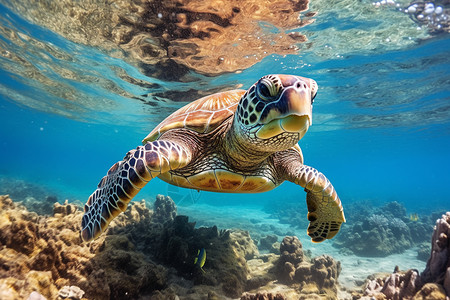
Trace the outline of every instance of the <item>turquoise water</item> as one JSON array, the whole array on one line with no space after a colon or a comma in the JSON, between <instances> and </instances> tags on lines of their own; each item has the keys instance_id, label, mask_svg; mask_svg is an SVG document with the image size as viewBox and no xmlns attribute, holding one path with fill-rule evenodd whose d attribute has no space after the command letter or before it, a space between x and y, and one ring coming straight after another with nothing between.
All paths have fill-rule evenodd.
<instances>
[{"instance_id":1,"label":"turquoise water","mask_svg":"<svg viewBox=\"0 0 450 300\"><path fill-rule=\"evenodd\" d=\"M0 171L2 175L25 179L59 191L62 198L86 199L109 167L138 145L142 139L156 124L185 102L160 102L153 107L129 97L169 90L183 91L198 87L200 82L203 89L242 83L244 89L268 72L294 74L316 79L320 88L313 110L313 126L300 143L306 163L317 168L330 178L345 203L366 199L382 202L396 200L413 209L422 208L445 207L449 200L445 188L450 180L450 159L448 151L450 145L449 40L445 34L416 42L401 49L389 51L365 49L336 58L323 57L315 54L324 49L319 45L314 49L314 37L334 25L330 18L305 27L311 34L312 48L297 55L280 56L273 54L239 74L229 74L213 77L198 76L198 81L191 83L169 82L143 75L136 68L122 60L110 57L97 49L74 43L53 32L28 22L2 5L1 74L1 152ZM251 205L268 201L286 201L278 198L281 190L285 198L303 201L303 191L292 184L286 183L274 191L259 195L232 195L210 194L200 197L218 205L243 201ZM137 197L152 197L167 190L166 184L155 180ZM131 84L118 76L123 73L157 86L158 91ZM23 34L19 40L8 40L8 33ZM12 59L8 53L13 53L23 60ZM73 78L65 76L63 70L71 73ZM28 79L25 74L34 74Z\"/></svg>"}]
</instances>

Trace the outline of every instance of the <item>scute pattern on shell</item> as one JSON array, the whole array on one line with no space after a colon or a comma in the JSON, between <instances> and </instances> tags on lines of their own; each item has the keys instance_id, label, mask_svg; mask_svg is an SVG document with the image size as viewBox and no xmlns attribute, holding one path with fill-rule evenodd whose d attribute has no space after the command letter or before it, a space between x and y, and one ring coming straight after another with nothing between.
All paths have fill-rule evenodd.
<instances>
[{"instance_id":1,"label":"scute pattern on shell","mask_svg":"<svg viewBox=\"0 0 450 300\"><path fill-rule=\"evenodd\" d=\"M226 119L235 113L237 105L242 96L245 92L245 90L230 90L232 91L221 92L201 98L181 108L170 115L155 128L150 133L142 142L144 144L149 141L156 141L163 133L176 128L185 128L193 130L199 133L206 133L210 132L216 128Z\"/></svg>"}]
</instances>

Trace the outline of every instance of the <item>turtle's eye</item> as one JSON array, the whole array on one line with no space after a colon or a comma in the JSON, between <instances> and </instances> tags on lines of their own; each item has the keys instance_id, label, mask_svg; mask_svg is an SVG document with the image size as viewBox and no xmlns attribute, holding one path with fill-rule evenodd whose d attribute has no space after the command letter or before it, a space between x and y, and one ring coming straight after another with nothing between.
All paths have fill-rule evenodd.
<instances>
[{"instance_id":1,"label":"turtle's eye","mask_svg":"<svg viewBox=\"0 0 450 300\"><path fill-rule=\"evenodd\" d=\"M261 100L268 101L275 100L277 97L279 93L279 89L277 85L267 78L262 78L257 84L256 89L257 95Z\"/></svg>"}]
</instances>

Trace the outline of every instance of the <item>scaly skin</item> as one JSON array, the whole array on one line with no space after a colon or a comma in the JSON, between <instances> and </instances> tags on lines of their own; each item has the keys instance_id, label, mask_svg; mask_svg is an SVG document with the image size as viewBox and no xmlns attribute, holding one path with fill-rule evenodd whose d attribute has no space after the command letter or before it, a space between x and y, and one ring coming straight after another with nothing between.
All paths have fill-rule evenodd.
<instances>
[{"instance_id":1,"label":"scaly skin","mask_svg":"<svg viewBox=\"0 0 450 300\"><path fill-rule=\"evenodd\" d=\"M308 213L307 217L310 222L307 232L313 242L321 242L327 239L333 238L338 232L345 219L341 202L331 182L321 173L313 168L303 164L301 158L301 154L290 149L285 151L277 153L274 158L277 171L284 179L292 182L304 188L307 193L307 203Z\"/></svg>"},{"instance_id":2,"label":"scaly skin","mask_svg":"<svg viewBox=\"0 0 450 300\"><path fill-rule=\"evenodd\" d=\"M122 161L118 162L112 166L105 177L100 181L96 190L89 198L84 208L85 212L82 221L82 229L81 236L84 241L89 241L98 237L107 227L111 220L115 218L118 214L126 210L128 204L131 200L145 184L162 173L166 173L172 169L181 168L187 165L191 159L191 152L184 146L171 141L155 141L138 147L134 150L129 151Z\"/></svg>"}]
</instances>

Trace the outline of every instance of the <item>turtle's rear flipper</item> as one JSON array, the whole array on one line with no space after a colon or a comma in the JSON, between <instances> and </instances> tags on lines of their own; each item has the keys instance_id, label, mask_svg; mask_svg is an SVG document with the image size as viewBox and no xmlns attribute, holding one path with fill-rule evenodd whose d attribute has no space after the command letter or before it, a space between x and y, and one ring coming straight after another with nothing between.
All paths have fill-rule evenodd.
<instances>
[{"instance_id":1,"label":"turtle's rear flipper","mask_svg":"<svg viewBox=\"0 0 450 300\"><path fill-rule=\"evenodd\" d=\"M89 198L84 208L84 215L82 219L82 227L81 236L83 240L87 242L98 237L107 227L110 222L120 213L126 210L128 204L131 200L145 184L155 177L172 169L179 168L186 165L190 160L190 153L184 147L172 142L167 142L155 141L139 147L135 150L129 151L122 161L118 162L110 168L107 174L99 183L96 190Z\"/></svg>"},{"instance_id":2,"label":"turtle's rear flipper","mask_svg":"<svg viewBox=\"0 0 450 300\"><path fill-rule=\"evenodd\" d=\"M333 193L330 195L323 193L316 193L309 191L307 193L307 201L308 213L307 217L310 222L307 231L313 242L317 243L334 237L338 232L345 219L340 201L333 189Z\"/></svg>"}]
</instances>

